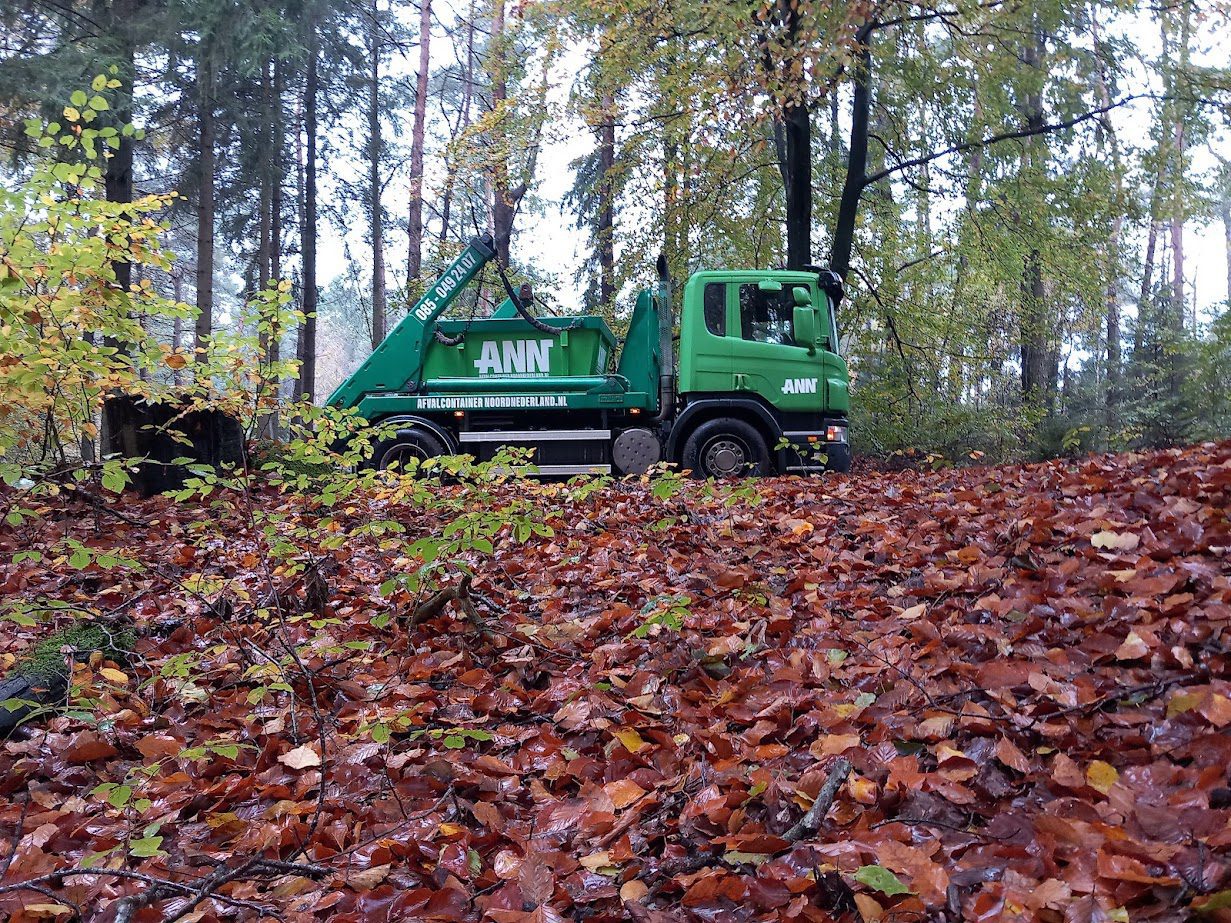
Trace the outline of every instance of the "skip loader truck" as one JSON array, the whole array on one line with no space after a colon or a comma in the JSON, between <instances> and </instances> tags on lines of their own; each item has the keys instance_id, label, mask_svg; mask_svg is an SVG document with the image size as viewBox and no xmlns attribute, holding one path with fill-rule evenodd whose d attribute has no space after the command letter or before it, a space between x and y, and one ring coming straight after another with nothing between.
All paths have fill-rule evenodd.
<instances>
[{"instance_id":1,"label":"skip loader truck","mask_svg":"<svg viewBox=\"0 0 1231 923\"><path fill-rule=\"evenodd\" d=\"M357 409L360 416L390 434L375 445L371 463L382 469L440 455L467 454L489 461L502 446L529 447L540 476L643 471L664 460L707 478L849 469L847 365L839 353L834 313L843 291L837 275L812 266L803 271L700 271L684 285L677 342L672 287L663 257L658 258L658 285L639 291L621 350L605 319L595 316L538 317L529 310L534 297L526 284L515 294L502 267L496 265L508 296L489 318L440 319L496 254L490 234L475 237L366 360L328 399L331 406Z\"/></svg>"}]
</instances>

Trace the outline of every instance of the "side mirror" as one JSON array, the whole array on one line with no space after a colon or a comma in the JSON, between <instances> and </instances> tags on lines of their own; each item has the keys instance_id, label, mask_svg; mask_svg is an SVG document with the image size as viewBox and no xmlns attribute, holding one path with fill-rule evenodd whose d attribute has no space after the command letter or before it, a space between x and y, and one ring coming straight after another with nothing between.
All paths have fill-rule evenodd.
<instances>
[{"instance_id":1,"label":"side mirror","mask_svg":"<svg viewBox=\"0 0 1231 923\"><path fill-rule=\"evenodd\" d=\"M812 303L810 290L806 287L801 286L797 286L792 289L793 302L795 307L810 306Z\"/></svg>"},{"instance_id":2,"label":"side mirror","mask_svg":"<svg viewBox=\"0 0 1231 923\"><path fill-rule=\"evenodd\" d=\"M815 351L818 331L816 311L809 305L797 305L793 308L793 319L794 337L797 344L808 348L810 353Z\"/></svg>"},{"instance_id":3,"label":"side mirror","mask_svg":"<svg viewBox=\"0 0 1231 923\"><path fill-rule=\"evenodd\" d=\"M770 279L763 279L758 284L759 291L773 293L777 293L783 291L783 285L778 281Z\"/></svg>"}]
</instances>

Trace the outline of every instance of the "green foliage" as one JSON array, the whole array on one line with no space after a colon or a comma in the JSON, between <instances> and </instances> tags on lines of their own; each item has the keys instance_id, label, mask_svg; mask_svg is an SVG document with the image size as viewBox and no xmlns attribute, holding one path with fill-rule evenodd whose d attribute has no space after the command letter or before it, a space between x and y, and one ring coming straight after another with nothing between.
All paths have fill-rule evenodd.
<instances>
[{"instance_id":1,"label":"green foliage","mask_svg":"<svg viewBox=\"0 0 1231 923\"><path fill-rule=\"evenodd\" d=\"M76 622L41 639L13 668L13 673L46 679L67 678L69 661L84 660L97 651L107 659L123 662L130 656L136 640L135 630L130 626L120 626L90 619Z\"/></svg>"},{"instance_id":2,"label":"green foliage","mask_svg":"<svg viewBox=\"0 0 1231 923\"><path fill-rule=\"evenodd\" d=\"M641 610L642 623L630 632L628 636L641 639L656 635L662 631L679 632L690 613L691 597L683 594L658 596L649 600Z\"/></svg>"}]
</instances>

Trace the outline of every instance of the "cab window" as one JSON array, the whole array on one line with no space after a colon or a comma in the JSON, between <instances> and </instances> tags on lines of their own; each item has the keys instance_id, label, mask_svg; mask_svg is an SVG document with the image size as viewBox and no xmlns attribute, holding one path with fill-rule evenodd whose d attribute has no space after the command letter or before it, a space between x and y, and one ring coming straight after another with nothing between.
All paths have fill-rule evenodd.
<instances>
[{"instance_id":1,"label":"cab window","mask_svg":"<svg viewBox=\"0 0 1231 923\"><path fill-rule=\"evenodd\" d=\"M718 283L708 283L704 291L704 315L706 327L711 334L721 337L726 335L726 308L725 285Z\"/></svg>"},{"instance_id":2,"label":"cab window","mask_svg":"<svg viewBox=\"0 0 1231 923\"><path fill-rule=\"evenodd\" d=\"M794 300L789 286L784 286L782 292L763 292L756 283L742 284L739 289L739 298L741 333L742 339L784 345L795 345L793 330Z\"/></svg>"}]
</instances>

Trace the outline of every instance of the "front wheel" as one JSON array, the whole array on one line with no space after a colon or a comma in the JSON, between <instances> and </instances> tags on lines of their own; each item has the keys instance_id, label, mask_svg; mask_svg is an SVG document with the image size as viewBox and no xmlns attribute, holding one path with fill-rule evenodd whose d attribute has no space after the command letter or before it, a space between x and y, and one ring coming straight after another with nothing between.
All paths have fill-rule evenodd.
<instances>
[{"instance_id":1,"label":"front wheel","mask_svg":"<svg viewBox=\"0 0 1231 923\"><path fill-rule=\"evenodd\" d=\"M720 418L703 423L686 439L682 459L683 467L692 470L694 476L702 478L724 478L768 475L772 471L768 447L759 432L749 424L741 420L730 418Z\"/></svg>"},{"instance_id":2,"label":"front wheel","mask_svg":"<svg viewBox=\"0 0 1231 923\"><path fill-rule=\"evenodd\" d=\"M439 438L425 429L410 429L398 433L394 436L380 441L373 449L372 464L379 470L395 469L399 472L406 472L431 458L446 454L446 447Z\"/></svg>"}]
</instances>

